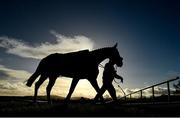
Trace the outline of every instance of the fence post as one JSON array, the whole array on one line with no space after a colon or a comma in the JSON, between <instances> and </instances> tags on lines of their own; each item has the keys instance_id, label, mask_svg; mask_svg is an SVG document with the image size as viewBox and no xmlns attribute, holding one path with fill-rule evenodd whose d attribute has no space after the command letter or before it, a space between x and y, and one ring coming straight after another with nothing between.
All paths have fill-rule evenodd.
<instances>
[{"instance_id":1,"label":"fence post","mask_svg":"<svg viewBox=\"0 0 180 118\"><path fill-rule=\"evenodd\" d=\"M170 91L169 80L167 83L168 95L168 102L170 102Z\"/></svg>"},{"instance_id":2,"label":"fence post","mask_svg":"<svg viewBox=\"0 0 180 118\"><path fill-rule=\"evenodd\" d=\"M152 100L154 104L154 86L152 86Z\"/></svg>"},{"instance_id":3,"label":"fence post","mask_svg":"<svg viewBox=\"0 0 180 118\"><path fill-rule=\"evenodd\" d=\"M142 89L140 92L141 96L141 101L142 99Z\"/></svg>"}]
</instances>

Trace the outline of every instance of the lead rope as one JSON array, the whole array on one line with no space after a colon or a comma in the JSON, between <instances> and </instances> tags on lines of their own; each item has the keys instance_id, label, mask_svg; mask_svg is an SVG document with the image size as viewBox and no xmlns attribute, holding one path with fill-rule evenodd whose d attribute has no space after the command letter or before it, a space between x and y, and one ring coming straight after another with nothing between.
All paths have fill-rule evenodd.
<instances>
[{"instance_id":1,"label":"lead rope","mask_svg":"<svg viewBox=\"0 0 180 118\"><path fill-rule=\"evenodd\" d=\"M114 81L118 86L121 90L123 93L125 97L126 95L126 94L122 88L121 86L120 88L120 84L119 86L120 82L117 82L114 78Z\"/></svg>"}]
</instances>

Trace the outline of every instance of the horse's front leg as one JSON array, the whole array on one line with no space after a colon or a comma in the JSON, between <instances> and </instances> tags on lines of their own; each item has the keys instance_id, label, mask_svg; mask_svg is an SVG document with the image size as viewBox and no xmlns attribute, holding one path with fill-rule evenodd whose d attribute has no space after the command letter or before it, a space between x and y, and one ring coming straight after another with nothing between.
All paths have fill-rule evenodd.
<instances>
[{"instance_id":1,"label":"horse's front leg","mask_svg":"<svg viewBox=\"0 0 180 118\"><path fill-rule=\"evenodd\" d=\"M69 92L65 100L65 101L69 101L74 90L79 80L80 79L74 78L73 78Z\"/></svg>"},{"instance_id":2,"label":"horse's front leg","mask_svg":"<svg viewBox=\"0 0 180 118\"><path fill-rule=\"evenodd\" d=\"M89 80L94 89L96 90L97 94L101 93L100 92L100 89L97 83L97 80L95 79L91 79ZM102 95L100 95L99 98L100 98L103 103L104 101L104 99Z\"/></svg>"},{"instance_id":3,"label":"horse's front leg","mask_svg":"<svg viewBox=\"0 0 180 118\"><path fill-rule=\"evenodd\" d=\"M51 103L51 97L50 96L51 90L54 85L57 78L58 77L49 77L49 82L47 88L46 87L47 97L48 103L52 104Z\"/></svg>"}]
</instances>

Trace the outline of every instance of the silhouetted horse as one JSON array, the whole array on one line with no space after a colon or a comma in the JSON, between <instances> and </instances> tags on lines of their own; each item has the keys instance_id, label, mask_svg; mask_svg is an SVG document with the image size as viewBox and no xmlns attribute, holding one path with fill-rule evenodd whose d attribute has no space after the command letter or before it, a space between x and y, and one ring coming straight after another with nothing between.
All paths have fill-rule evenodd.
<instances>
[{"instance_id":1,"label":"silhouetted horse","mask_svg":"<svg viewBox=\"0 0 180 118\"><path fill-rule=\"evenodd\" d=\"M117 49L117 43L116 45L112 47L108 47L91 51L85 50L80 51L76 52L67 53L63 54L57 53L52 54L42 59L39 64L35 72L27 81L26 85L30 87L35 80L39 75L41 75L40 79L37 81L35 85L34 102L36 102L36 101L38 90L41 84L49 77L49 81L48 85L46 89L48 102L51 102L50 97L50 93L53 86L58 76L63 76L73 78L69 92L65 100L69 100L80 78L81 79L85 79L89 80L89 81L96 91L97 92L99 91L99 87L96 79L99 72L98 67L99 64L104 60L108 58L115 62L117 66L121 67L123 65L122 60L123 60L122 56L121 58Z\"/></svg>"}]
</instances>

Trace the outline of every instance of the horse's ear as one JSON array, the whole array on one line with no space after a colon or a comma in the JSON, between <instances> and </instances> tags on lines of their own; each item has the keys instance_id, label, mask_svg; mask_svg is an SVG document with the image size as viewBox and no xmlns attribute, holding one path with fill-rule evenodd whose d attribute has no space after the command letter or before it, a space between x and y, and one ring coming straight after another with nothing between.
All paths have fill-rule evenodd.
<instances>
[{"instance_id":1,"label":"horse's ear","mask_svg":"<svg viewBox=\"0 0 180 118\"><path fill-rule=\"evenodd\" d=\"M112 47L117 48L118 43L117 43Z\"/></svg>"}]
</instances>

